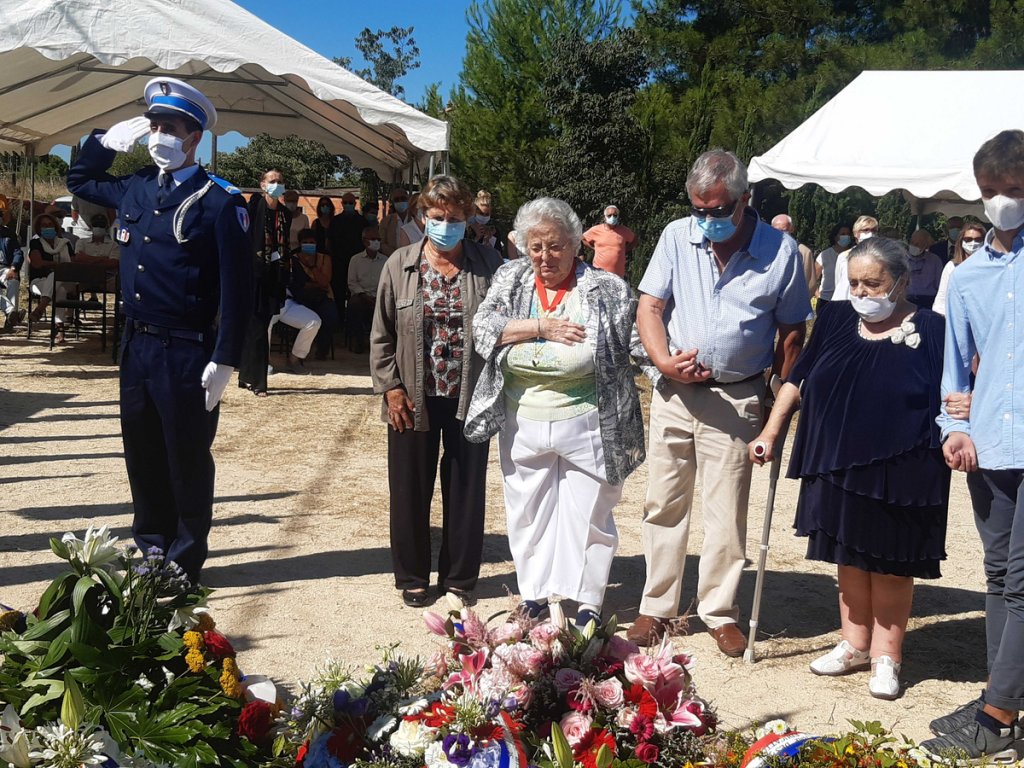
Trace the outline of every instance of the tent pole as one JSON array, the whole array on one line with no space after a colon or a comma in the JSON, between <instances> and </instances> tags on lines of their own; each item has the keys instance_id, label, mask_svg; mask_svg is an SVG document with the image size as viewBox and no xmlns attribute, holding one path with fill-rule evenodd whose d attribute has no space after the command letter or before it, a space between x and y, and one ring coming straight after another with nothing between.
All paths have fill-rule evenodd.
<instances>
[{"instance_id":1,"label":"tent pole","mask_svg":"<svg viewBox=\"0 0 1024 768\"><path fill-rule=\"evenodd\" d=\"M435 158L435 154L431 153L429 157L428 172L428 179L434 177Z\"/></svg>"},{"instance_id":2,"label":"tent pole","mask_svg":"<svg viewBox=\"0 0 1024 768\"><path fill-rule=\"evenodd\" d=\"M215 133L211 133L211 149L212 157L211 164L212 172L215 176L217 173L217 168L218 138Z\"/></svg>"},{"instance_id":3,"label":"tent pole","mask_svg":"<svg viewBox=\"0 0 1024 768\"><path fill-rule=\"evenodd\" d=\"M34 218L35 186L35 145L28 145L26 154L29 165L30 181L30 195L28 225L28 235L27 240L31 240L32 236L35 234L33 230Z\"/></svg>"}]
</instances>

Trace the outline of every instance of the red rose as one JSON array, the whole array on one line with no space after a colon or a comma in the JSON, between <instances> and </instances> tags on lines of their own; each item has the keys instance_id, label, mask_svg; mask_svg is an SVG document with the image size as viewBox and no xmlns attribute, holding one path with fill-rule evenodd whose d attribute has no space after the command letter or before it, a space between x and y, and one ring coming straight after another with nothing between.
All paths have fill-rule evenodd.
<instances>
[{"instance_id":1,"label":"red rose","mask_svg":"<svg viewBox=\"0 0 1024 768\"><path fill-rule=\"evenodd\" d=\"M268 733L273 721L273 715L270 705L266 702L259 700L254 700L244 706L239 716L237 731L238 735L247 739L254 744L261 743Z\"/></svg>"},{"instance_id":2,"label":"red rose","mask_svg":"<svg viewBox=\"0 0 1024 768\"><path fill-rule=\"evenodd\" d=\"M638 744L635 750L636 757L643 762L649 764L656 762L659 758L660 752L659 748L655 745L649 742Z\"/></svg>"},{"instance_id":3,"label":"red rose","mask_svg":"<svg viewBox=\"0 0 1024 768\"><path fill-rule=\"evenodd\" d=\"M210 630L205 632L203 637L206 648L209 654L215 660L220 661L226 658L234 658L236 653L231 644L225 636L215 631Z\"/></svg>"}]
</instances>

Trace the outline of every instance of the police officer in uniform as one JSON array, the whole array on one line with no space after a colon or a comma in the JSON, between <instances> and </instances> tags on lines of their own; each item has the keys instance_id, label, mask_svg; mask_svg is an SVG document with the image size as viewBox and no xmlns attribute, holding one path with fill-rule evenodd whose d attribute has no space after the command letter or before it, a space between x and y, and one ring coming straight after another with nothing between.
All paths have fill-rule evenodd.
<instances>
[{"instance_id":1,"label":"police officer in uniform","mask_svg":"<svg viewBox=\"0 0 1024 768\"><path fill-rule=\"evenodd\" d=\"M238 361L251 303L251 251L248 214L243 196L230 185L207 174L193 159L203 131L214 127L217 117L213 104L196 89L174 78L156 78L145 87L146 114L91 134L67 176L70 192L98 204L118 209L121 224L116 236L121 248L120 277L126 327L121 351L120 410L125 459L134 503L133 535L140 548L159 547L197 584L208 550L207 539L212 520L214 469L211 447L217 428L219 401ZM127 151L146 133L154 165L119 179L107 173L118 151Z\"/></svg>"}]
</instances>

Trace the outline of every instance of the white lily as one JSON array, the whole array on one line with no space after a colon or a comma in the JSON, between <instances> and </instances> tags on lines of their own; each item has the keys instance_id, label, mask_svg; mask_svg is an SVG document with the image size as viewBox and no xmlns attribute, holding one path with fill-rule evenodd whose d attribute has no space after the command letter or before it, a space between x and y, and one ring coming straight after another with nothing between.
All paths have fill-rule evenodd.
<instances>
[{"instance_id":1,"label":"white lily","mask_svg":"<svg viewBox=\"0 0 1024 768\"><path fill-rule=\"evenodd\" d=\"M30 755L29 733L21 725L17 712L12 705L8 704L0 715L0 761L5 761L15 768L31 768L32 762Z\"/></svg>"},{"instance_id":2,"label":"white lily","mask_svg":"<svg viewBox=\"0 0 1024 768\"><path fill-rule=\"evenodd\" d=\"M84 540L80 540L73 533L65 533L61 541L68 547L71 560L79 562L92 569L102 568L107 569L118 560L120 552L117 546L119 538L110 535L109 526L105 525L98 529L91 527L87 529Z\"/></svg>"},{"instance_id":3,"label":"white lily","mask_svg":"<svg viewBox=\"0 0 1024 768\"><path fill-rule=\"evenodd\" d=\"M42 761L47 768L80 768L80 766L100 765L108 759L103 753L104 742L88 731L70 728L62 723L51 726L39 726L36 730L36 748L28 754L32 760Z\"/></svg>"},{"instance_id":4,"label":"white lily","mask_svg":"<svg viewBox=\"0 0 1024 768\"><path fill-rule=\"evenodd\" d=\"M205 605L205 598L202 602L192 605L176 609L168 624L168 632L171 632L179 628L190 629L199 623L199 616L203 614L210 613L209 608Z\"/></svg>"}]
</instances>

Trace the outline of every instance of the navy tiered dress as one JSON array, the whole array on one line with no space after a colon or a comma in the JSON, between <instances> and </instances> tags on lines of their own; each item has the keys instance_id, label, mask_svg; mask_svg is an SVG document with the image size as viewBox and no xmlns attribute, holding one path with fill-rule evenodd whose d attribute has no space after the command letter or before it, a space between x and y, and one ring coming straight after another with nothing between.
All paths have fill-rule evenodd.
<instances>
[{"instance_id":1,"label":"navy tiered dress","mask_svg":"<svg viewBox=\"0 0 1024 768\"><path fill-rule=\"evenodd\" d=\"M798 536L808 536L807 558L889 575L935 578L940 577L939 562L943 561L950 473L942 457L939 431L935 421L940 405L944 317L922 308L911 317L921 341L916 349L887 339L869 340L859 335L859 318L848 301L828 303L817 319L811 339L792 369L788 381L801 388L801 409L787 477L801 480L795 527Z\"/></svg>"}]
</instances>

